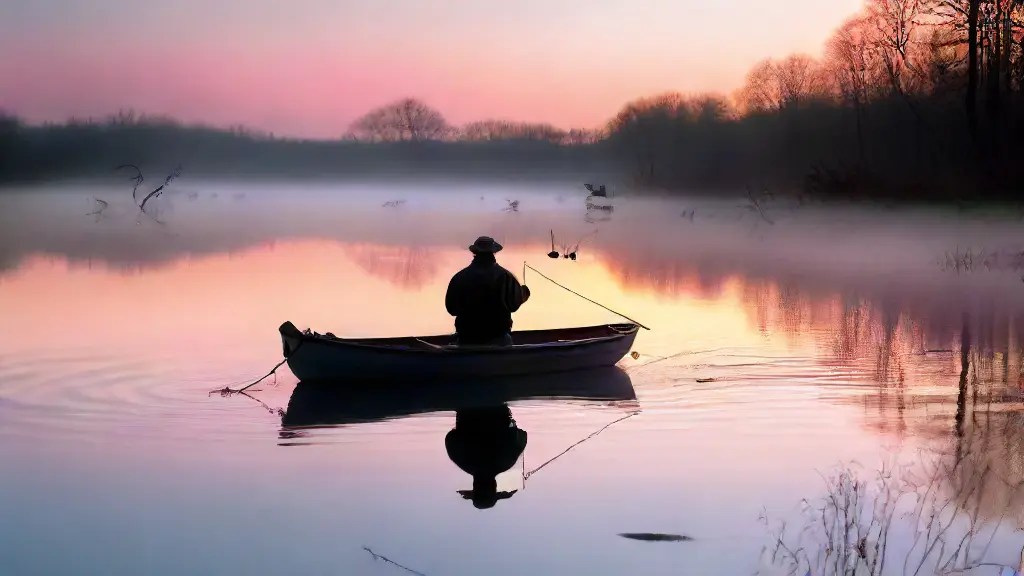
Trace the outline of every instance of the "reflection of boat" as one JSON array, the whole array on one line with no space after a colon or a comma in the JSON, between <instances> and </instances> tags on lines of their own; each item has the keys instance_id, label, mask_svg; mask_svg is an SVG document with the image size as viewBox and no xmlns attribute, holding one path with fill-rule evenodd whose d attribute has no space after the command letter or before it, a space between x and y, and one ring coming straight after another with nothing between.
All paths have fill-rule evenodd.
<instances>
[{"instance_id":1,"label":"reflection of boat","mask_svg":"<svg viewBox=\"0 0 1024 576\"><path fill-rule=\"evenodd\" d=\"M518 331L512 333L515 346L458 346L454 344L454 335L365 339L346 339L299 330L289 321L279 327L283 343L283 351L290 369L302 381L386 380L431 377L476 377L536 374L585 369L613 365L627 353L632 345L639 327L632 323L548 330Z\"/></svg>"},{"instance_id":2,"label":"reflection of boat","mask_svg":"<svg viewBox=\"0 0 1024 576\"><path fill-rule=\"evenodd\" d=\"M431 381L418 380L365 386L333 386L323 383L299 382L292 394L281 425L286 428L340 425L372 422L400 418L418 414L497 406L513 401L544 398L596 402L613 402L635 400L636 396L629 375L617 366L563 373L499 378L489 378L485 380Z\"/></svg>"}]
</instances>

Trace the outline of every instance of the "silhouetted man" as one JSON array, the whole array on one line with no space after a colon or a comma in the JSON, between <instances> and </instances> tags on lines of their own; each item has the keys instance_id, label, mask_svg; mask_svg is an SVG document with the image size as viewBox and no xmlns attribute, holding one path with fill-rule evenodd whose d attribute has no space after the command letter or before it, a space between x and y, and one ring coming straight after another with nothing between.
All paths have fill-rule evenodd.
<instances>
[{"instance_id":1,"label":"silhouetted man","mask_svg":"<svg viewBox=\"0 0 1024 576\"><path fill-rule=\"evenodd\" d=\"M471 264L454 275L448 286L445 301L447 312L455 317L455 325L459 345L512 345L511 333L512 323L511 315L531 296L528 287L522 286L512 273L497 264L495 256L503 247L492 238L481 236L468 249L475 255Z\"/></svg>"}]
</instances>

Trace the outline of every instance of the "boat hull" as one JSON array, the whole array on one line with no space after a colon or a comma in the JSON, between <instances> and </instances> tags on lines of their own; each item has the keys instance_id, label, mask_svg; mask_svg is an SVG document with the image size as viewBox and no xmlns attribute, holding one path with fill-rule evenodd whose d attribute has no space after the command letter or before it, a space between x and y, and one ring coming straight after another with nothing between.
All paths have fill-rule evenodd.
<instances>
[{"instance_id":1,"label":"boat hull","mask_svg":"<svg viewBox=\"0 0 1024 576\"><path fill-rule=\"evenodd\" d=\"M298 379L305 382L326 381L406 380L412 378L453 378L518 376L580 370L614 365L628 353L635 339L638 327L632 324L610 325L546 331L525 331L512 333L516 345L493 347L462 347L450 345L451 335L415 338L375 339L340 339L300 332L287 321L280 329L285 355L290 369Z\"/></svg>"},{"instance_id":2,"label":"boat hull","mask_svg":"<svg viewBox=\"0 0 1024 576\"><path fill-rule=\"evenodd\" d=\"M494 407L513 402L532 400L552 400L583 405L637 409L636 396L629 375L619 367L603 367L588 370L514 377L476 379L438 380L421 379L364 385L357 381L337 382L299 382L293 391L282 421L283 428L297 428L350 425L398 419L415 415Z\"/></svg>"}]
</instances>

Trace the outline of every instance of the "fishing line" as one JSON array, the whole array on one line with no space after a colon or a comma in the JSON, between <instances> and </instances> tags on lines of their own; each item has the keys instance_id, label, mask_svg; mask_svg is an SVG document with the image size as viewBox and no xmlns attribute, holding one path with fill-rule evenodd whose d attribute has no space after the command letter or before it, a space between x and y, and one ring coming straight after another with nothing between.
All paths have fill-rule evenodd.
<instances>
[{"instance_id":1,"label":"fishing line","mask_svg":"<svg viewBox=\"0 0 1024 576\"><path fill-rule=\"evenodd\" d=\"M628 367L624 370L631 370L647 366L655 363L685 355L692 355L715 352L722 350L722 348L716 348L714 349L691 351L684 351L669 355L669 356L660 357L641 364Z\"/></svg>"},{"instance_id":2,"label":"fishing line","mask_svg":"<svg viewBox=\"0 0 1024 576\"><path fill-rule=\"evenodd\" d=\"M534 271L543 278L563 289L598 306L631 322L646 330L650 330L650 328L631 318L623 314L609 308L559 283L548 277L534 267L530 266L524 261L524 283L525 281L525 274L527 268Z\"/></svg>"},{"instance_id":3,"label":"fishing line","mask_svg":"<svg viewBox=\"0 0 1024 576\"><path fill-rule=\"evenodd\" d=\"M525 472L525 453L523 459L522 488L525 489L526 480L534 474L570 451L577 446L590 439L598 435L608 428L617 423L641 413L639 409L629 414L607 424L593 433L571 445L560 453L529 472Z\"/></svg>"}]
</instances>

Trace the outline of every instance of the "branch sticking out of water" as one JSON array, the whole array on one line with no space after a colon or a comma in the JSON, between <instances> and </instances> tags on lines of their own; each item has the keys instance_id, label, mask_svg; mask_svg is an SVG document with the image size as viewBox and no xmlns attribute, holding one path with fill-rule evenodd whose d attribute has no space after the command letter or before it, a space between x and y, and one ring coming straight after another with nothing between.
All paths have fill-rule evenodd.
<instances>
[{"instance_id":1,"label":"branch sticking out of water","mask_svg":"<svg viewBox=\"0 0 1024 576\"><path fill-rule=\"evenodd\" d=\"M396 562L382 555L376 553L366 546L363 546L363 550L367 551L372 556L375 561L380 560L393 565L406 571L407 572L421 576L426 576L424 573L414 570Z\"/></svg>"},{"instance_id":2,"label":"branch sticking out of water","mask_svg":"<svg viewBox=\"0 0 1024 576\"><path fill-rule=\"evenodd\" d=\"M138 188L145 179L140 168L133 164L124 164L116 167L115 170L119 170L128 168L135 170L135 175L130 178L134 183L132 195L133 199L141 213L152 219L159 224L163 225L165 223L152 214L146 211L146 204L152 199L159 198L164 192L167 186L176 178L180 176L181 172L180 164L172 173L167 176L162 184L151 191L139 203L137 192Z\"/></svg>"},{"instance_id":3,"label":"branch sticking out of water","mask_svg":"<svg viewBox=\"0 0 1024 576\"><path fill-rule=\"evenodd\" d=\"M746 187L747 194L751 204L750 208L757 211L761 218L770 225L774 225L774 222L765 214L761 205L756 198L751 190L748 185L747 189Z\"/></svg>"}]
</instances>

